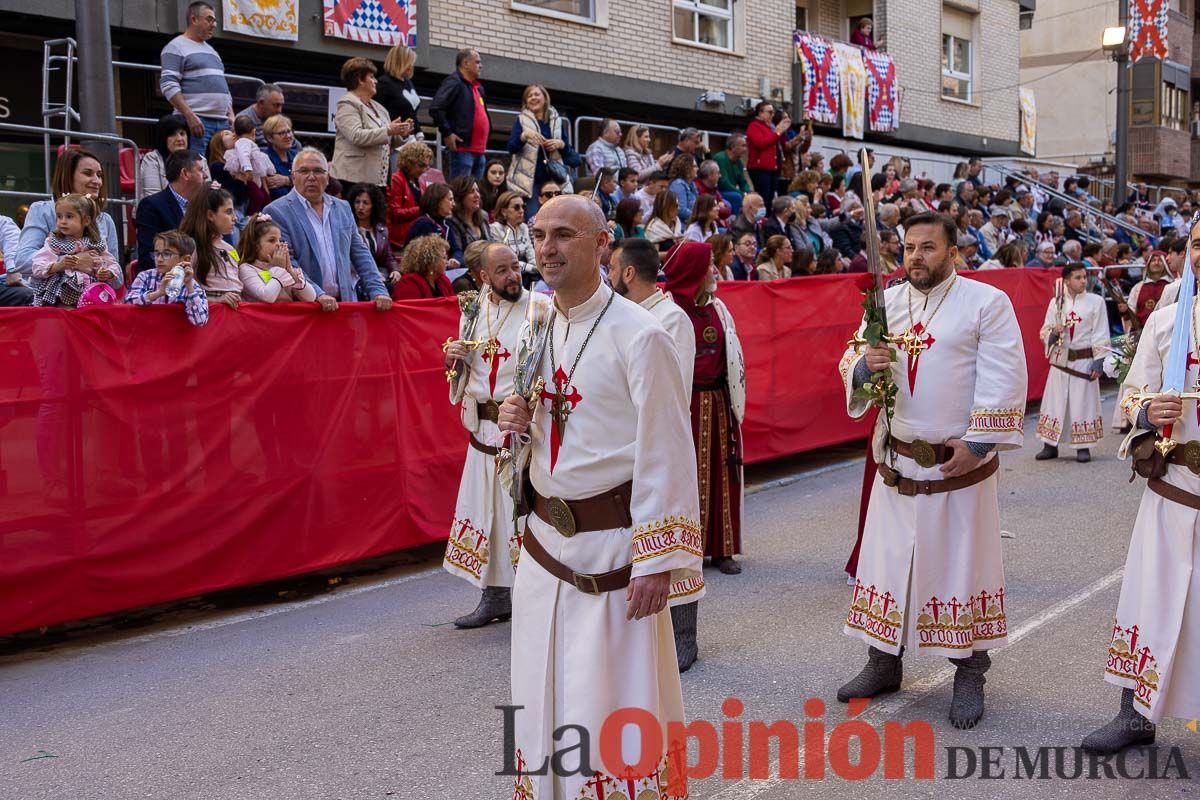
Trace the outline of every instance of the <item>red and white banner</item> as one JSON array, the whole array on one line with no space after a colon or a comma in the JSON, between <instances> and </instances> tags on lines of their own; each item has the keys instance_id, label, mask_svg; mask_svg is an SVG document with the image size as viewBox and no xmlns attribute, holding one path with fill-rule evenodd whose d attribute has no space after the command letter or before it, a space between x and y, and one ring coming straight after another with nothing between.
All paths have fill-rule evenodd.
<instances>
[{"instance_id":1,"label":"red and white banner","mask_svg":"<svg viewBox=\"0 0 1200 800\"><path fill-rule=\"evenodd\" d=\"M1128 26L1130 47L1130 58L1134 63L1147 56L1164 60L1168 53L1168 0L1128 0L1129 6Z\"/></svg>"},{"instance_id":2,"label":"red and white banner","mask_svg":"<svg viewBox=\"0 0 1200 800\"><path fill-rule=\"evenodd\" d=\"M324 28L326 36L343 38L370 44L390 47L399 44L416 47L416 0L324 0Z\"/></svg>"},{"instance_id":3,"label":"red and white banner","mask_svg":"<svg viewBox=\"0 0 1200 800\"><path fill-rule=\"evenodd\" d=\"M360 303L343 303L335 314L320 314L308 304L214 306L209 324L193 329L177 306L96 306L81 310L0 308L0 634L281 578L447 538L468 437L447 397L440 344L457 331L458 303L449 299L400 303L387 314ZM866 424L848 419L836 365L863 312L855 276L834 275L761 283L722 283L720 293L736 320L746 359L748 403L744 432L744 459L756 462L866 437ZM1038 333L1057 271L1015 268L967 274L1003 289L1013 301L1024 336L1031 396L1040 396L1047 370Z\"/></svg>"}]
</instances>

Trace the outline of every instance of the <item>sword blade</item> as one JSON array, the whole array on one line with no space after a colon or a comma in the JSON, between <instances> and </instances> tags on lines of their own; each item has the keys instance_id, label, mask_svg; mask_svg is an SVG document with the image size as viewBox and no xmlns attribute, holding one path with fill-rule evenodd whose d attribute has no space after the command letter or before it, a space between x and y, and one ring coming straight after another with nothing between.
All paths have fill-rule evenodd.
<instances>
[{"instance_id":1,"label":"sword blade","mask_svg":"<svg viewBox=\"0 0 1200 800\"><path fill-rule=\"evenodd\" d=\"M1186 267L1181 278L1180 290L1176 307L1174 328L1171 339L1163 377L1162 392L1183 392L1186 387L1187 360L1191 347L1191 335L1193 312L1196 295L1196 279L1193 269L1192 249L1190 241L1187 250Z\"/></svg>"},{"instance_id":2,"label":"sword blade","mask_svg":"<svg viewBox=\"0 0 1200 800\"><path fill-rule=\"evenodd\" d=\"M860 198L864 211L864 230L866 242L866 254L869 272L874 277L874 287L872 291L873 301L884 324L885 334L889 330L886 314L882 263L880 256L877 226L871 188L872 167L868 151L864 148L859 151L858 156L862 174L863 197Z\"/></svg>"}]
</instances>

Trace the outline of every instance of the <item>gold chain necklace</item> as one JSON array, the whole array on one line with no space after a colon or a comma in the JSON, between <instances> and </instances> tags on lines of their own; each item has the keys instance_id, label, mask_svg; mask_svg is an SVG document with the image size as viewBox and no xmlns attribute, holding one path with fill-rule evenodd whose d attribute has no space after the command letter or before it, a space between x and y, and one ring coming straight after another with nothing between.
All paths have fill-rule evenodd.
<instances>
[{"instance_id":1,"label":"gold chain necklace","mask_svg":"<svg viewBox=\"0 0 1200 800\"><path fill-rule=\"evenodd\" d=\"M489 341L493 341L496 337L493 335L491 310L490 308L485 311ZM503 320L499 320L498 330L502 331L516 304L514 301L505 314ZM497 318L499 318L499 310L497 305Z\"/></svg>"},{"instance_id":2,"label":"gold chain necklace","mask_svg":"<svg viewBox=\"0 0 1200 800\"><path fill-rule=\"evenodd\" d=\"M908 307L910 320L910 330L914 329L920 323L923 331L928 331L930 325L952 290L958 278L957 272L952 279L943 296L938 302L933 311L923 322L917 323L914 314L911 283L907 292ZM929 296L926 295L923 310L928 307Z\"/></svg>"}]
</instances>

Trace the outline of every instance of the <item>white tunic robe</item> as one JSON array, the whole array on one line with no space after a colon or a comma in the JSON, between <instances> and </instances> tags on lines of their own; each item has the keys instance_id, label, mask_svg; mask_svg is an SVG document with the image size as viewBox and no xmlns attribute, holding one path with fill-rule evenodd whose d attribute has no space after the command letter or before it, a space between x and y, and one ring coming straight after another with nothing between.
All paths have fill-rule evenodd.
<instances>
[{"instance_id":1,"label":"white tunic robe","mask_svg":"<svg viewBox=\"0 0 1200 800\"><path fill-rule=\"evenodd\" d=\"M1164 498L1147 488L1144 492L1133 531L1105 669L1105 679L1121 687L1135 689L1135 709L1155 723L1166 717L1193 719L1200 716L1200 512ZM1174 324L1175 306L1170 304L1155 311L1149 316L1124 387L1131 391L1160 389ZM1172 439L1180 443L1200 439L1200 414L1194 401L1184 401L1183 417L1173 425ZM1193 494L1200 494L1200 478L1183 465L1169 464L1163 481ZM1186 386L1195 387L1200 380L1196 365L1197 345L1193 338ZM1125 410L1136 426L1137 409L1126 401ZM1120 450L1124 458L1130 440L1140 432L1135 429Z\"/></svg>"},{"instance_id":2,"label":"white tunic robe","mask_svg":"<svg viewBox=\"0 0 1200 800\"><path fill-rule=\"evenodd\" d=\"M1068 292L1060 312L1054 299L1050 301L1040 336L1045 343L1055 325L1062 325L1065 329L1050 357L1051 366L1041 404L1037 428L1038 439L1047 444L1057 447L1069 422L1067 445L1073 449L1089 448L1104 435L1099 383L1069 375L1054 366L1062 366L1083 373L1090 373L1093 359L1105 357L1110 341L1106 308L1101 296L1085 292L1073 298ZM1068 350L1087 349L1093 349L1093 356L1070 360Z\"/></svg>"},{"instance_id":3,"label":"white tunic robe","mask_svg":"<svg viewBox=\"0 0 1200 800\"><path fill-rule=\"evenodd\" d=\"M933 495L903 496L876 476L871 492L856 581L843 631L893 655L907 650L957 658L1004 643L1008 629L997 493L998 473L971 487ZM898 389L892 433L908 443L918 438L933 444L956 438L995 445L988 458L1022 445L1027 378L1021 334L1011 302L1004 293L984 283L951 275L925 297L906 283L887 289L885 296L890 330L900 333L913 326L929 346L914 359L900 350L891 372ZM918 480L943 480L939 467L923 468L911 459L885 452L885 420L881 413L875 429L874 449L877 462L891 464L905 477ZM853 370L862 355L850 347L838 367L846 388L848 411L855 419L866 413L869 405L853 396ZM930 315L944 296L946 300L935 317ZM909 311L909 291L912 295L913 316Z\"/></svg>"},{"instance_id":4,"label":"white tunic robe","mask_svg":"<svg viewBox=\"0 0 1200 800\"><path fill-rule=\"evenodd\" d=\"M520 550L519 527L514 527L512 499L501 485L496 472L495 458L468 445L453 521L443 563L443 568L480 588L491 586L512 587ZM479 316L470 338L487 339L489 329L499 345L493 359L482 346L475 349L459 368L459 376L450 386L451 403L462 402L462 424L481 444L495 446L500 438L500 431L495 422L478 418L477 405L491 399L500 404L513 390L518 339L531 301L548 307L547 298L525 291L515 305L503 300L490 302L497 295L481 292ZM468 320L464 317L460 322L459 338L468 338Z\"/></svg>"},{"instance_id":5,"label":"white tunic robe","mask_svg":"<svg viewBox=\"0 0 1200 800\"><path fill-rule=\"evenodd\" d=\"M592 497L632 480L631 528L582 532L569 539L531 513L525 535L535 537L549 555L578 572L601 573L633 562L633 578L670 571L673 604L692 602L703 594L702 543L698 527L698 494L687 399L671 338L646 310L601 285L589 300L565 313L555 310L554 360L546 348L540 369L547 387L531 428L530 480L540 495L571 500ZM518 775L515 796L551 800L575 800L590 781L625 792L629 783L609 773L599 755L599 734L605 718L622 707L646 709L663 724L684 718L670 615L665 611L646 619L626 621L626 591L588 595L550 575L530 557L523 558L514 588L511 656L513 705L523 706L514 719L518 762L535 771L556 748L552 733L562 724L581 725L590 733L590 775ZM633 780L636 800L677 797L666 791L665 755L657 772ZM556 376L573 408L561 439L554 435L549 409ZM626 727L622 744L628 764L639 759L637 728ZM571 370L585 338L612 296L612 303L594 332L572 376ZM569 732L559 749L579 743L576 735ZM566 766L574 769L578 759L569 757Z\"/></svg>"},{"instance_id":6,"label":"white tunic robe","mask_svg":"<svg viewBox=\"0 0 1200 800\"><path fill-rule=\"evenodd\" d=\"M680 365L686 395L690 398L692 391L693 376L696 350L695 333L693 325L686 313L674 302L671 296L656 288L653 293L639 304L652 314L669 334L674 342Z\"/></svg>"}]
</instances>

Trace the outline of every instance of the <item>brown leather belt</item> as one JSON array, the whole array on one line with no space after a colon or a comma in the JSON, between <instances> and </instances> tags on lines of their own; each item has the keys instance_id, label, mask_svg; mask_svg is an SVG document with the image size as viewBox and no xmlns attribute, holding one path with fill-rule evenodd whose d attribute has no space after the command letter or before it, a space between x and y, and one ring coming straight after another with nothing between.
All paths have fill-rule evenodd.
<instances>
[{"instance_id":1,"label":"brown leather belt","mask_svg":"<svg viewBox=\"0 0 1200 800\"><path fill-rule=\"evenodd\" d=\"M1150 478L1147 483L1151 491L1168 500L1200 511L1200 496L1191 493L1157 478Z\"/></svg>"},{"instance_id":2,"label":"brown leather belt","mask_svg":"<svg viewBox=\"0 0 1200 800\"><path fill-rule=\"evenodd\" d=\"M632 527L632 519L630 509L633 483L629 481L604 493L580 500L565 500L556 497L546 498L534 491L532 507L535 514L545 522L553 527L562 535L568 538L582 532Z\"/></svg>"},{"instance_id":3,"label":"brown leather belt","mask_svg":"<svg viewBox=\"0 0 1200 800\"><path fill-rule=\"evenodd\" d=\"M927 468L948 462L953 457L953 450L942 444L935 444L927 442L921 439L917 439L910 443L892 436L888 439L890 447L896 454L915 460L921 466ZM932 462L930 460L932 452Z\"/></svg>"},{"instance_id":4,"label":"brown leather belt","mask_svg":"<svg viewBox=\"0 0 1200 800\"><path fill-rule=\"evenodd\" d=\"M470 446L480 452L490 456L496 456L499 452L498 448L486 445L477 439L474 434L470 434Z\"/></svg>"},{"instance_id":5,"label":"brown leather belt","mask_svg":"<svg viewBox=\"0 0 1200 800\"><path fill-rule=\"evenodd\" d=\"M999 455L969 473L953 478L938 480L915 480L901 476L897 471L884 464L877 465L878 472L886 485L896 488L899 494L903 496L929 495L953 491L969 487L981 482L996 472L999 466Z\"/></svg>"},{"instance_id":6,"label":"brown leather belt","mask_svg":"<svg viewBox=\"0 0 1200 800\"><path fill-rule=\"evenodd\" d=\"M1094 358L1094 349L1089 347L1090 348L1074 349L1068 349L1068 360L1075 360L1087 358Z\"/></svg>"},{"instance_id":7,"label":"brown leather belt","mask_svg":"<svg viewBox=\"0 0 1200 800\"><path fill-rule=\"evenodd\" d=\"M526 526L522 540L524 548L531 558L550 574L586 594L595 595L622 589L628 586L631 580L632 564L628 564L620 568L608 572L595 574L579 573L566 566L548 554L535 537Z\"/></svg>"},{"instance_id":8,"label":"brown leather belt","mask_svg":"<svg viewBox=\"0 0 1200 800\"><path fill-rule=\"evenodd\" d=\"M1089 381L1096 380L1099 378L1094 377L1089 373L1087 373L1056 364L1052 364L1052 366L1069 375L1078 378Z\"/></svg>"},{"instance_id":9,"label":"brown leather belt","mask_svg":"<svg viewBox=\"0 0 1200 800\"><path fill-rule=\"evenodd\" d=\"M483 420L487 420L494 423L498 423L498 417L499 405L496 400L489 399L487 402L477 402L477 418Z\"/></svg>"}]
</instances>

